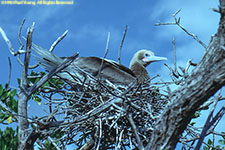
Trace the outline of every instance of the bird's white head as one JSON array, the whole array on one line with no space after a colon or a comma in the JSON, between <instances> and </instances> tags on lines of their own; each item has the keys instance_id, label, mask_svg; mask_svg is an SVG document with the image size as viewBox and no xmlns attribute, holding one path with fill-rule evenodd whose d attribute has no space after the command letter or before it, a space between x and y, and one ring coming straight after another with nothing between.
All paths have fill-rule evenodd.
<instances>
[{"instance_id":1,"label":"bird's white head","mask_svg":"<svg viewBox=\"0 0 225 150\"><path fill-rule=\"evenodd\" d=\"M144 49L137 51L133 57L131 62L133 63L135 62L140 64L145 67L147 67L150 63L158 61L167 60L167 58L166 57L162 57L156 56L155 55L152 51Z\"/></svg>"}]
</instances>

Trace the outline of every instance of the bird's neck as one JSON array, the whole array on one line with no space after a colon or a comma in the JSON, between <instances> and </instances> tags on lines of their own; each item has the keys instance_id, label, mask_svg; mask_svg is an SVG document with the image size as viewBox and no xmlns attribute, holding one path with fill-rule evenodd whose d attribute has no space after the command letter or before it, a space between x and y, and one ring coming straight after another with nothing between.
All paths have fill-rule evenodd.
<instances>
[{"instance_id":1,"label":"bird's neck","mask_svg":"<svg viewBox=\"0 0 225 150\"><path fill-rule=\"evenodd\" d=\"M133 63L135 64L130 65L130 70L132 70L132 71L135 75L140 83L141 82L142 82L149 79L149 76L147 71L144 66L138 63Z\"/></svg>"}]
</instances>

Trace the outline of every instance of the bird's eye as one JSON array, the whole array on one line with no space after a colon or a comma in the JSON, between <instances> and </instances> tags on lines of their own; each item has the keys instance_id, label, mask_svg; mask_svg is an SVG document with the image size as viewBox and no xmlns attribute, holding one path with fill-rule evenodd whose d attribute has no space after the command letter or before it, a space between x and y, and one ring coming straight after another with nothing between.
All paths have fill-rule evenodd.
<instances>
[{"instance_id":1,"label":"bird's eye","mask_svg":"<svg viewBox=\"0 0 225 150\"><path fill-rule=\"evenodd\" d=\"M150 56L150 54L146 53L145 52L145 56L148 57Z\"/></svg>"}]
</instances>

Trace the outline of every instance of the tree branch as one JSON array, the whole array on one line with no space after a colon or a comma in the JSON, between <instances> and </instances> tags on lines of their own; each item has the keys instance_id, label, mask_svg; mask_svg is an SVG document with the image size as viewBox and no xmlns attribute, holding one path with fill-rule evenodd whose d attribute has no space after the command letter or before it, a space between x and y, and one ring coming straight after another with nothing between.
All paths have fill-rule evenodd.
<instances>
[{"instance_id":1,"label":"tree branch","mask_svg":"<svg viewBox=\"0 0 225 150\"><path fill-rule=\"evenodd\" d=\"M121 59L120 55L121 57L121 53L123 45L126 35L128 27L128 25L126 25L125 28L122 39L120 46L119 52L118 55L118 61L119 65L121 62L120 57Z\"/></svg>"},{"instance_id":2,"label":"tree branch","mask_svg":"<svg viewBox=\"0 0 225 150\"><path fill-rule=\"evenodd\" d=\"M28 133L29 135L29 130L27 116L28 116L27 111L27 103L29 96L28 98L27 91L28 82L27 79L28 71L30 55L32 42L32 36L34 28L34 22L31 27L28 30L27 36L26 51L24 61L23 72L22 74L20 88L21 90L18 95L18 115L19 131L18 135L19 139L18 149L26 149L27 144L25 143L27 142L26 140Z\"/></svg>"},{"instance_id":3,"label":"tree branch","mask_svg":"<svg viewBox=\"0 0 225 150\"><path fill-rule=\"evenodd\" d=\"M68 31L67 29L61 36L57 38L57 39L51 46L49 50L51 52L52 52L58 43L67 35Z\"/></svg>"},{"instance_id":4,"label":"tree branch","mask_svg":"<svg viewBox=\"0 0 225 150\"><path fill-rule=\"evenodd\" d=\"M211 41L208 46L205 53L200 62L192 72L185 80L184 84L172 93L171 99L171 103L167 105L164 111L160 116L161 119L157 121L157 122L149 143L146 149L158 149L169 150L174 149L179 138L182 133L192 118L196 110L206 101L218 91L221 87L225 85L225 51L223 48L225 42L224 38L225 34L224 26L225 22L225 14L222 13L219 28L217 34L213 36ZM225 6L219 7L224 9L221 12L225 12Z\"/></svg>"},{"instance_id":5,"label":"tree branch","mask_svg":"<svg viewBox=\"0 0 225 150\"><path fill-rule=\"evenodd\" d=\"M176 11L174 15L173 15L175 22L162 23L160 22L155 24L155 26L166 25L176 25L182 29L183 31L194 39L205 48L206 48L208 47L204 44L205 43L201 41L195 34L191 33L183 27L180 23L180 18L177 18L176 16L181 10L180 8L177 12Z\"/></svg>"}]
</instances>

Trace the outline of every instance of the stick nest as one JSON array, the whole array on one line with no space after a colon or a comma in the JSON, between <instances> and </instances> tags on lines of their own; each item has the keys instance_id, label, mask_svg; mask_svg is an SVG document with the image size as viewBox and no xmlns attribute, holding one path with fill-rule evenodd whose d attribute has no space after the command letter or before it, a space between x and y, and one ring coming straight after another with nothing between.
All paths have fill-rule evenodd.
<instances>
[{"instance_id":1,"label":"stick nest","mask_svg":"<svg viewBox=\"0 0 225 150\"><path fill-rule=\"evenodd\" d=\"M51 117L48 117L48 121L62 122L60 125L54 128L51 133L58 133L62 136L57 141L61 143L61 148L64 145L75 144L78 150L79 149L86 146L90 149L112 149L116 148L123 149L131 148L136 149L138 145L138 139L140 139L144 146L149 142L152 131L160 113L168 102L168 99L164 95L160 93L160 88L147 83L139 84L135 83L135 82L126 87L122 86L114 85L108 81L85 74L85 78L80 79L76 76L69 74L71 76L71 80L64 80L57 78L51 79L49 82L50 87L46 86L41 89L40 95L49 101L46 104L50 106ZM54 83L59 87L54 87Z\"/></svg>"}]
</instances>

